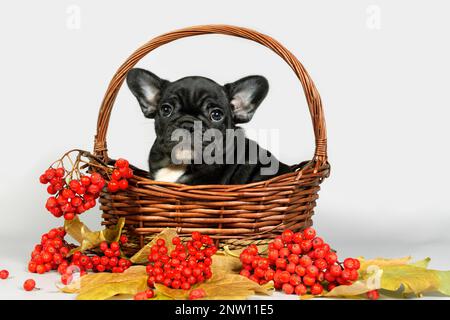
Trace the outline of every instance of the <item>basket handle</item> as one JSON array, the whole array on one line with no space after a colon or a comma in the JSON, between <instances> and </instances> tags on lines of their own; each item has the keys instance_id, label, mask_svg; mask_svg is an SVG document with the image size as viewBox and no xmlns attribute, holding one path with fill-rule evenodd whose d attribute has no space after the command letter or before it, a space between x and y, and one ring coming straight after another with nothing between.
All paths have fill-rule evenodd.
<instances>
[{"instance_id":1,"label":"basket handle","mask_svg":"<svg viewBox=\"0 0 450 320\"><path fill-rule=\"evenodd\" d=\"M221 34L245 38L254 41L263 45L270 49L280 56L291 68L296 74L302 85L312 119L315 138L315 147L314 160L321 164L327 162L327 149L326 126L320 96L312 80L307 72L295 56L276 40L271 37L250 29L235 26L225 25L205 25L189 27L161 35L149 41L134 52L119 68L110 82L107 90L103 99L99 113L97 125L97 132L95 137L94 154L108 161L106 137L109 121L113 105L119 90L125 79L128 71L134 67L139 60L158 47L178 39L188 37L207 34Z\"/></svg>"}]
</instances>

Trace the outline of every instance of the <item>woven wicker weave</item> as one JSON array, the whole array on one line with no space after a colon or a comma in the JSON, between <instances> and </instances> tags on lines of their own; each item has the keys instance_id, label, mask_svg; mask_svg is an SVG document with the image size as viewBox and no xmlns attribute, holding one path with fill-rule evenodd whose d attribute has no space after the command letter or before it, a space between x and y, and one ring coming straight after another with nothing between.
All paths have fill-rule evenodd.
<instances>
[{"instance_id":1,"label":"woven wicker weave","mask_svg":"<svg viewBox=\"0 0 450 320\"><path fill-rule=\"evenodd\" d=\"M130 187L126 191L115 194L102 193L100 201L104 226L114 225L119 217L126 217L125 231L130 239L125 253L133 254L156 234L168 227L175 228L182 236L197 231L212 236L220 246L227 245L231 248L239 248L251 243L264 244L287 228L299 230L312 224L311 217L318 198L319 185L329 174L330 167L327 161L327 146L325 122L320 96L309 75L297 58L273 38L250 29L226 25L207 25L187 28L164 34L151 40L133 53L117 71L110 83L100 109L94 148L94 155L106 162L112 163L107 153L106 137L111 111L118 92L126 77L127 72L143 57L160 46L180 38L208 34L221 34L235 36L255 41L269 48L283 58L296 74L302 84L313 123L316 147L313 159L301 163L295 172L282 175L266 181L242 185L209 185L189 186L181 184L155 181L147 178L147 172L135 169L135 177L130 180Z\"/></svg>"}]
</instances>

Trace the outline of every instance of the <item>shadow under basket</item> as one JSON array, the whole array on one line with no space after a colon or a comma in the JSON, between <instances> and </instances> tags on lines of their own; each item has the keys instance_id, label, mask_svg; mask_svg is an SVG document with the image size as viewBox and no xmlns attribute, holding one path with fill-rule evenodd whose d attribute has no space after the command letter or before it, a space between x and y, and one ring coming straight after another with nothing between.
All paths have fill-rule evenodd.
<instances>
[{"instance_id":1,"label":"shadow under basket","mask_svg":"<svg viewBox=\"0 0 450 320\"><path fill-rule=\"evenodd\" d=\"M310 77L300 62L285 48L273 38L250 29L226 25L208 25L191 27L167 33L153 39L134 52L118 70L110 83L102 104L99 115L94 150L94 155L106 163L114 163L108 157L106 145L106 135L113 104L127 73L145 55L160 46L180 38L208 34L224 34L249 39L264 45L282 57L295 73L302 84L312 119L316 146L313 159L299 164L294 172L281 175L266 181L242 185L204 185L190 186L182 184L155 181L148 178L148 173L142 170L135 170L135 175L129 182L129 188L125 191L113 194L103 191L100 200L103 220L102 224L113 227L122 216L126 218L124 232L130 240L124 247L125 254L130 255L135 253L156 235L166 228L173 228L183 237L195 231L210 235L219 247L227 246L231 249L239 249L253 243L259 245L266 244L285 229L299 231L311 225L321 182L329 175L330 167L327 161L325 122L319 93Z\"/></svg>"}]
</instances>

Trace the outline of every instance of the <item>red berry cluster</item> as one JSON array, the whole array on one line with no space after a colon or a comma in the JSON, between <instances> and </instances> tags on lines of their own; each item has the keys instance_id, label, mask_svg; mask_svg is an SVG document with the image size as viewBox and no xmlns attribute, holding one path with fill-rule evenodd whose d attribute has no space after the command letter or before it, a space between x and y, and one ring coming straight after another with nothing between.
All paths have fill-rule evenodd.
<instances>
[{"instance_id":1,"label":"red berry cluster","mask_svg":"<svg viewBox=\"0 0 450 320\"><path fill-rule=\"evenodd\" d=\"M287 294L293 294L303 295L308 292L314 295L320 295L323 291L325 285L329 292L338 285L348 285L359 278L358 270L360 266L358 259L346 258L342 264L338 262L338 256L322 238L316 236L314 228L307 228L301 233L295 233L290 230L286 230L269 244L268 251L268 257L261 257L258 252L258 248L254 245L250 245L239 255L244 268L239 273L260 284L273 280L276 289L281 289Z\"/></svg>"},{"instance_id":2,"label":"red berry cluster","mask_svg":"<svg viewBox=\"0 0 450 320\"><path fill-rule=\"evenodd\" d=\"M120 158L115 163L115 168L111 175L111 179L107 185L108 191L112 192L116 192L120 190L126 190L128 187L128 179L133 178L133 170L129 167L129 163L127 160Z\"/></svg>"},{"instance_id":3,"label":"red berry cluster","mask_svg":"<svg viewBox=\"0 0 450 320\"><path fill-rule=\"evenodd\" d=\"M96 206L96 200L99 196L101 191L105 185L105 181L101 175L95 172L90 175L84 175L79 178L81 179L72 179L67 184L66 173L64 168L61 167L56 169L52 168L45 171L45 173L40 176L40 182L43 184L48 184L47 191L51 196L47 199L46 206L47 210L52 213L55 217L59 217L63 216L67 220L72 220L77 214L81 214Z\"/></svg>"},{"instance_id":4,"label":"red berry cluster","mask_svg":"<svg viewBox=\"0 0 450 320\"><path fill-rule=\"evenodd\" d=\"M176 247L169 253L164 239L158 239L155 245L151 246L151 251L148 257L150 263L147 265L148 281L148 286L153 287L155 283L160 283L170 288L188 290L196 283L200 283L212 277L211 267L212 261L212 256L216 253L217 249L214 245L212 240L209 236L200 234L199 232L193 232L191 236L193 238L184 245L179 237L174 237L171 242Z\"/></svg>"},{"instance_id":5,"label":"red berry cluster","mask_svg":"<svg viewBox=\"0 0 450 320\"><path fill-rule=\"evenodd\" d=\"M42 235L40 244L37 244L31 254L31 259L28 265L28 270L33 273L37 273L42 274L51 270L59 270L60 265L68 264L67 256L70 250L70 247L64 239L65 235L65 231L63 227L51 229L49 232Z\"/></svg>"},{"instance_id":6,"label":"red berry cluster","mask_svg":"<svg viewBox=\"0 0 450 320\"><path fill-rule=\"evenodd\" d=\"M126 236L121 236L119 242L112 242L108 245L107 241L100 244L100 248L104 255L85 255L78 251L77 251L72 255L70 264L64 264L57 269L61 275L61 282L66 285L71 282L73 273L76 271L82 276L88 272L88 271L99 272L111 271L113 273L122 273L131 266L131 262L128 259L120 258L120 244L126 243L128 240Z\"/></svg>"}]
</instances>

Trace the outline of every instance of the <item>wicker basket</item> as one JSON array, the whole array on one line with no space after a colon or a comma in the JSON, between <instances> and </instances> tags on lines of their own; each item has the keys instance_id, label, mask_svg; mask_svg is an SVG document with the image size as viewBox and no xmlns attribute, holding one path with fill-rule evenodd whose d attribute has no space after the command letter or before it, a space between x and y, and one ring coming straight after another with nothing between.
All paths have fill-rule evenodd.
<instances>
[{"instance_id":1,"label":"wicker basket","mask_svg":"<svg viewBox=\"0 0 450 320\"><path fill-rule=\"evenodd\" d=\"M151 40L133 53L117 71L110 83L100 109L94 151L94 155L107 163L113 163L107 154L106 137L110 115L114 101L127 73L144 56L160 46L178 39L192 36L208 34L224 34L249 39L264 45L283 58L296 74L302 84L313 123L316 147L313 159L301 163L295 172L282 175L266 181L242 185L208 185L188 186L183 184L160 182L149 179L146 171L136 169L134 178L130 180L130 187L124 192L113 194L103 192L100 199L103 224L109 226L115 225L119 217L126 217L126 225L124 231L130 239L125 252L129 254L134 253L165 228L176 228L179 234L186 235L197 230L214 238L219 246L227 245L236 249L253 243L264 244L286 229L300 230L312 224L311 219L322 180L329 175L330 167L327 161L326 138L326 129L320 96L311 78L297 58L273 38L250 29L225 25L207 25L187 28L164 34Z\"/></svg>"}]
</instances>

